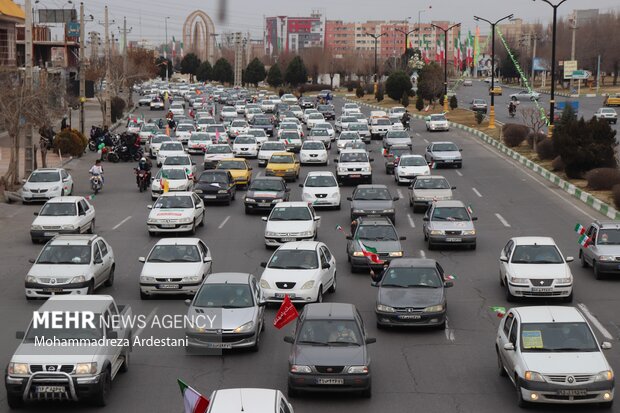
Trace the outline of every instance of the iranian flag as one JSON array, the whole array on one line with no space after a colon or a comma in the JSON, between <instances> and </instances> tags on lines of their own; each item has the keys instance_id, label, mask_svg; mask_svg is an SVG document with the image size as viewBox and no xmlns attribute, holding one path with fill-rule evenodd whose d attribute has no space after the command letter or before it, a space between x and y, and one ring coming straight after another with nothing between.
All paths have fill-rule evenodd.
<instances>
[{"instance_id":1,"label":"iranian flag","mask_svg":"<svg viewBox=\"0 0 620 413\"><path fill-rule=\"evenodd\" d=\"M440 42L439 45L439 53L440 61L443 62L445 58L445 54L446 52L445 48L445 44L444 44Z\"/></svg>"},{"instance_id":2,"label":"iranian flag","mask_svg":"<svg viewBox=\"0 0 620 413\"><path fill-rule=\"evenodd\" d=\"M580 236L578 240L579 244L585 248L587 248L589 245L591 241L591 239L586 235L584 234L580 235Z\"/></svg>"},{"instance_id":3,"label":"iranian flag","mask_svg":"<svg viewBox=\"0 0 620 413\"><path fill-rule=\"evenodd\" d=\"M454 64L456 71L460 71L461 54L460 39L460 32L458 37L455 39L454 48L454 54L453 59L454 57Z\"/></svg>"},{"instance_id":4,"label":"iranian flag","mask_svg":"<svg viewBox=\"0 0 620 413\"><path fill-rule=\"evenodd\" d=\"M173 35L172 40L172 55L173 59L176 58L176 41Z\"/></svg>"},{"instance_id":5,"label":"iranian flag","mask_svg":"<svg viewBox=\"0 0 620 413\"><path fill-rule=\"evenodd\" d=\"M435 62L440 62L443 60L441 56L441 47L440 42L438 39L436 42Z\"/></svg>"},{"instance_id":6,"label":"iranian flag","mask_svg":"<svg viewBox=\"0 0 620 413\"><path fill-rule=\"evenodd\" d=\"M380 259L378 254L376 248L371 247L367 246L361 242L360 243L360 244L362 251L361 251L365 257L369 258L372 263L377 264L383 264L384 261Z\"/></svg>"},{"instance_id":7,"label":"iranian flag","mask_svg":"<svg viewBox=\"0 0 620 413\"><path fill-rule=\"evenodd\" d=\"M580 224L576 224L575 229L574 227L575 232L579 234L580 235L584 235L586 231L585 227L584 227Z\"/></svg>"},{"instance_id":8,"label":"iranian flag","mask_svg":"<svg viewBox=\"0 0 620 413\"><path fill-rule=\"evenodd\" d=\"M205 413L209 405L209 400L205 397L179 379L177 379L181 392L183 396L185 413Z\"/></svg>"}]
</instances>

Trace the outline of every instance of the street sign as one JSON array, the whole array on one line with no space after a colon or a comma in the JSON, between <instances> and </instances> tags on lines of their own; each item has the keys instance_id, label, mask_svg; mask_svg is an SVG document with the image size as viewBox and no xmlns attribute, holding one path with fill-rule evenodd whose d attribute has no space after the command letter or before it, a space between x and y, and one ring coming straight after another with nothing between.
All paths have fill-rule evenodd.
<instances>
[{"instance_id":1,"label":"street sign","mask_svg":"<svg viewBox=\"0 0 620 413\"><path fill-rule=\"evenodd\" d=\"M564 71L564 79L571 79L574 71L578 70L578 65L576 60L566 60L563 65Z\"/></svg>"},{"instance_id":2,"label":"street sign","mask_svg":"<svg viewBox=\"0 0 620 413\"><path fill-rule=\"evenodd\" d=\"M589 72L588 72L584 70L574 70L572 73L572 79L585 79L589 78L590 75Z\"/></svg>"},{"instance_id":3,"label":"street sign","mask_svg":"<svg viewBox=\"0 0 620 413\"><path fill-rule=\"evenodd\" d=\"M80 35L80 23L78 22L70 22L66 24L67 26L67 37L79 37Z\"/></svg>"}]
</instances>

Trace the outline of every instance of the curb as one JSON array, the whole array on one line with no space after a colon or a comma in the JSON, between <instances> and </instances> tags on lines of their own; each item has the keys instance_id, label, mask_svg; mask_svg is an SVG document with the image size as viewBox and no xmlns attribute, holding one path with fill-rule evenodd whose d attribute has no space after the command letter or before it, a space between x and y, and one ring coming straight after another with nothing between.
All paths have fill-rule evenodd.
<instances>
[{"instance_id":1,"label":"curb","mask_svg":"<svg viewBox=\"0 0 620 413\"><path fill-rule=\"evenodd\" d=\"M620 220L620 212L608 204L600 200L589 193L562 179L560 177L523 156L482 132L464 125L452 122L449 122L450 126L470 133L479 138L484 142L492 146L529 169L535 172L567 193L602 214L613 220ZM355 103L362 104L374 108L381 108L378 106L364 103L345 98L345 100ZM412 117L419 119L425 119L422 115L412 114Z\"/></svg>"}]
</instances>

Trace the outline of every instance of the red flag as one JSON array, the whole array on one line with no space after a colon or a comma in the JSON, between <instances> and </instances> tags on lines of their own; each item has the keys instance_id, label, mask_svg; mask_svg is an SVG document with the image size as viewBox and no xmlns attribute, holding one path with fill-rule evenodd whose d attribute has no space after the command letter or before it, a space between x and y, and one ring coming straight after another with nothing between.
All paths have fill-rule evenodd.
<instances>
[{"instance_id":1,"label":"red flag","mask_svg":"<svg viewBox=\"0 0 620 413\"><path fill-rule=\"evenodd\" d=\"M298 313L296 309L292 303L288 295L286 295L274 319L273 325L278 329L280 329L298 317Z\"/></svg>"}]
</instances>

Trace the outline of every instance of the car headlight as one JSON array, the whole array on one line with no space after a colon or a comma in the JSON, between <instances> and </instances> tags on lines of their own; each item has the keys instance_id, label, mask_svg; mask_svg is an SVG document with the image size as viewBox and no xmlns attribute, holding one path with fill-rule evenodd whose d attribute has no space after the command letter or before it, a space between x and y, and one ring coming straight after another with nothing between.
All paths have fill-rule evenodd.
<instances>
[{"instance_id":1,"label":"car headlight","mask_svg":"<svg viewBox=\"0 0 620 413\"><path fill-rule=\"evenodd\" d=\"M387 213L394 213L394 209L386 209L382 212Z\"/></svg>"},{"instance_id":2,"label":"car headlight","mask_svg":"<svg viewBox=\"0 0 620 413\"><path fill-rule=\"evenodd\" d=\"M42 226L38 225L32 225L31 228L31 230L42 230L43 228Z\"/></svg>"},{"instance_id":3,"label":"car headlight","mask_svg":"<svg viewBox=\"0 0 620 413\"><path fill-rule=\"evenodd\" d=\"M443 235L444 233L444 231L442 230L431 230L430 233L430 235Z\"/></svg>"},{"instance_id":4,"label":"car headlight","mask_svg":"<svg viewBox=\"0 0 620 413\"><path fill-rule=\"evenodd\" d=\"M150 276L140 276L140 282L145 283L155 282L155 278Z\"/></svg>"},{"instance_id":5,"label":"car headlight","mask_svg":"<svg viewBox=\"0 0 620 413\"><path fill-rule=\"evenodd\" d=\"M76 368L76 374L96 374L97 370L97 362L91 362L89 363L77 363Z\"/></svg>"},{"instance_id":6,"label":"car headlight","mask_svg":"<svg viewBox=\"0 0 620 413\"><path fill-rule=\"evenodd\" d=\"M309 366L303 365L292 365L290 368L290 372L295 373L311 373L311 369Z\"/></svg>"},{"instance_id":7,"label":"car headlight","mask_svg":"<svg viewBox=\"0 0 620 413\"><path fill-rule=\"evenodd\" d=\"M526 371L524 375L525 380L529 381L544 382L546 382L544 378L540 373L531 371Z\"/></svg>"},{"instance_id":8,"label":"car headlight","mask_svg":"<svg viewBox=\"0 0 620 413\"><path fill-rule=\"evenodd\" d=\"M278 233L270 231L266 231L265 233L265 237L276 237Z\"/></svg>"},{"instance_id":9,"label":"car headlight","mask_svg":"<svg viewBox=\"0 0 620 413\"><path fill-rule=\"evenodd\" d=\"M38 281L37 277L29 275L27 276L26 277L26 283L37 283Z\"/></svg>"},{"instance_id":10,"label":"car headlight","mask_svg":"<svg viewBox=\"0 0 620 413\"><path fill-rule=\"evenodd\" d=\"M269 284L266 280L262 279L260 281L260 287L266 289L270 289L270 285Z\"/></svg>"},{"instance_id":11,"label":"car headlight","mask_svg":"<svg viewBox=\"0 0 620 413\"><path fill-rule=\"evenodd\" d=\"M245 200L245 202L250 203L256 203L256 200L255 199L246 197Z\"/></svg>"},{"instance_id":12,"label":"car headlight","mask_svg":"<svg viewBox=\"0 0 620 413\"><path fill-rule=\"evenodd\" d=\"M347 371L348 374L363 374L368 373L369 369L368 370L368 366L350 366Z\"/></svg>"},{"instance_id":13,"label":"car headlight","mask_svg":"<svg viewBox=\"0 0 620 413\"><path fill-rule=\"evenodd\" d=\"M188 219L182 219L177 222L180 224L190 224L194 221L190 218L186 218Z\"/></svg>"},{"instance_id":14,"label":"car headlight","mask_svg":"<svg viewBox=\"0 0 620 413\"><path fill-rule=\"evenodd\" d=\"M371 168L370 170L370 167L362 167L361 170L363 172L370 172Z\"/></svg>"},{"instance_id":15,"label":"car headlight","mask_svg":"<svg viewBox=\"0 0 620 413\"><path fill-rule=\"evenodd\" d=\"M352 255L356 257L360 257L364 256L363 252L359 251L354 251Z\"/></svg>"},{"instance_id":16,"label":"car headlight","mask_svg":"<svg viewBox=\"0 0 620 413\"><path fill-rule=\"evenodd\" d=\"M526 278L524 278L510 277L510 282L516 284L528 284L529 280Z\"/></svg>"},{"instance_id":17,"label":"car headlight","mask_svg":"<svg viewBox=\"0 0 620 413\"><path fill-rule=\"evenodd\" d=\"M465 230L461 233L464 235L476 235L476 231L474 230Z\"/></svg>"},{"instance_id":18,"label":"car headlight","mask_svg":"<svg viewBox=\"0 0 620 413\"><path fill-rule=\"evenodd\" d=\"M254 322L252 321L250 321L240 326L233 330L234 333L242 333L250 331L254 328Z\"/></svg>"},{"instance_id":19,"label":"car headlight","mask_svg":"<svg viewBox=\"0 0 620 413\"><path fill-rule=\"evenodd\" d=\"M439 312L443 311L444 309L443 303L439 305L437 305L426 307L423 311L428 313Z\"/></svg>"},{"instance_id":20,"label":"car headlight","mask_svg":"<svg viewBox=\"0 0 620 413\"><path fill-rule=\"evenodd\" d=\"M615 259L615 257L613 256L607 256L603 255L598 257L599 261L614 261Z\"/></svg>"},{"instance_id":21,"label":"car headlight","mask_svg":"<svg viewBox=\"0 0 620 413\"><path fill-rule=\"evenodd\" d=\"M272 200L271 203L276 203L283 202L283 199L281 198L276 198Z\"/></svg>"},{"instance_id":22,"label":"car headlight","mask_svg":"<svg viewBox=\"0 0 620 413\"><path fill-rule=\"evenodd\" d=\"M218 190L219 195L220 194L225 194L229 192L226 190Z\"/></svg>"},{"instance_id":23,"label":"car headlight","mask_svg":"<svg viewBox=\"0 0 620 413\"><path fill-rule=\"evenodd\" d=\"M614 379L614 376L613 371L609 370L605 371L603 371L595 375L593 380L596 382L603 381L610 381Z\"/></svg>"},{"instance_id":24,"label":"car headlight","mask_svg":"<svg viewBox=\"0 0 620 413\"><path fill-rule=\"evenodd\" d=\"M557 284L571 284L572 282L572 278L570 277L564 277L566 278L561 278L557 280Z\"/></svg>"},{"instance_id":25,"label":"car headlight","mask_svg":"<svg viewBox=\"0 0 620 413\"><path fill-rule=\"evenodd\" d=\"M298 234L300 235L298 236L305 237L314 235L314 232L312 231L304 231Z\"/></svg>"},{"instance_id":26,"label":"car headlight","mask_svg":"<svg viewBox=\"0 0 620 413\"><path fill-rule=\"evenodd\" d=\"M204 191L200 189L196 189L195 192L195 193L200 194L204 193L202 192Z\"/></svg>"},{"instance_id":27,"label":"car headlight","mask_svg":"<svg viewBox=\"0 0 620 413\"><path fill-rule=\"evenodd\" d=\"M86 277L83 275L80 275L73 277L70 282L71 283L81 283L86 281Z\"/></svg>"},{"instance_id":28,"label":"car headlight","mask_svg":"<svg viewBox=\"0 0 620 413\"><path fill-rule=\"evenodd\" d=\"M337 198L339 197L339 193L337 192L335 192L331 194L330 197L333 198Z\"/></svg>"},{"instance_id":29,"label":"car headlight","mask_svg":"<svg viewBox=\"0 0 620 413\"><path fill-rule=\"evenodd\" d=\"M303 290L312 289L315 283L315 281L314 280L310 280L303 284L304 285L300 288Z\"/></svg>"},{"instance_id":30,"label":"car headlight","mask_svg":"<svg viewBox=\"0 0 620 413\"><path fill-rule=\"evenodd\" d=\"M197 282L201 280L203 278L199 275L195 275L191 276L183 277L184 279L184 281L193 282Z\"/></svg>"},{"instance_id":31,"label":"car headlight","mask_svg":"<svg viewBox=\"0 0 620 413\"><path fill-rule=\"evenodd\" d=\"M62 229L65 230L74 230L75 228L75 226L71 224L65 224L67 225L62 225Z\"/></svg>"},{"instance_id":32,"label":"car headlight","mask_svg":"<svg viewBox=\"0 0 620 413\"><path fill-rule=\"evenodd\" d=\"M25 192L30 192L30 189L28 187L24 186L23 188L22 186L22 191Z\"/></svg>"},{"instance_id":33,"label":"car headlight","mask_svg":"<svg viewBox=\"0 0 620 413\"><path fill-rule=\"evenodd\" d=\"M9 363L8 373L11 374L20 375L24 375L28 374L28 364L24 363Z\"/></svg>"},{"instance_id":34,"label":"car headlight","mask_svg":"<svg viewBox=\"0 0 620 413\"><path fill-rule=\"evenodd\" d=\"M387 312L391 313L395 312L395 309L392 307L380 304L377 304L376 306L376 310L379 312Z\"/></svg>"},{"instance_id":35,"label":"car headlight","mask_svg":"<svg viewBox=\"0 0 620 413\"><path fill-rule=\"evenodd\" d=\"M338 167L337 169L337 173L338 172L342 173L347 171L347 168L345 167Z\"/></svg>"},{"instance_id":36,"label":"car headlight","mask_svg":"<svg viewBox=\"0 0 620 413\"><path fill-rule=\"evenodd\" d=\"M403 252L401 251L393 251L395 252L390 252L389 255L391 257L401 257L403 256Z\"/></svg>"},{"instance_id":37,"label":"car headlight","mask_svg":"<svg viewBox=\"0 0 620 413\"><path fill-rule=\"evenodd\" d=\"M366 211L362 209L353 209L353 211L351 212L356 213L365 213Z\"/></svg>"}]
</instances>

